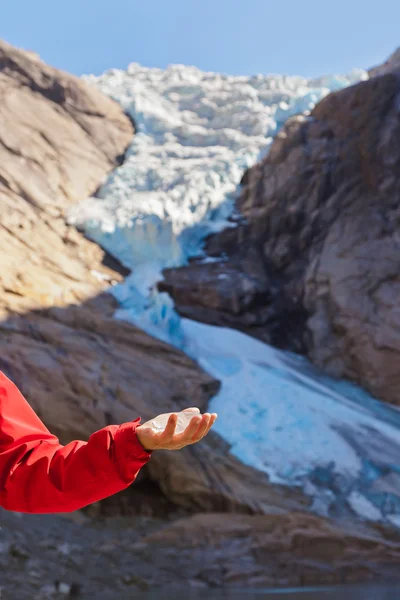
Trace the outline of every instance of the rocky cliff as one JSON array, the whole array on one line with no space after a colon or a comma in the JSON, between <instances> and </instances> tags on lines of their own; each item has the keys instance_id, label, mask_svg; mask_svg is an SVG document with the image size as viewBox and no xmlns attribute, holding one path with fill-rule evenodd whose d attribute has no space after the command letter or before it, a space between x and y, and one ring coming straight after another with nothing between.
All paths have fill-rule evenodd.
<instances>
[{"instance_id":1,"label":"rocky cliff","mask_svg":"<svg viewBox=\"0 0 400 600\"><path fill-rule=\"evenodd\" d=\"M393 72L400 72L400 47L396 49L384 63L372 68L368 72L370 77L373 77Z\"/></svg>"},{"instance_id":2,"label":"rocky cliff","mask_svg":"<svg viewBox=\"0 0 400 600\"><path fill-rule=\"evenodd\" d=\"M399 308L400 276L400 214L399 210L400 138L400 75L387 73L330 95L320 102L309 116L298 116L291 118L275 139L267 158L244 174L237 206L240 217L239 224L208 240L208 253L221 259L213 263L194 263L180 270L165 272L165 280L159 286L171 293L182 313L195 319L236 327L279 347L307 353L314 363L332 375L356 381L378 398L400 404L400 331Z\"/></svg>"}]
</instances>

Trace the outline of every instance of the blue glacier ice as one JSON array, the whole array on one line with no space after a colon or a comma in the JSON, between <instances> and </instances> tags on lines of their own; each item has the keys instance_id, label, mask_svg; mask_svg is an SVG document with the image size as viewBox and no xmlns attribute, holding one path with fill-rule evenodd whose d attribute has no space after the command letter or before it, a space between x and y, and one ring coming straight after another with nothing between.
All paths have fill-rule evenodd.
<instances>
[{"instance_id":1,"label":"blue glacier ice","mask_svg":"<svg viewBox=\"0 0 400 600\"><path fill-rule=\"evenodd\" d=\"M299 77L272 76L236 77L204 72L192 67L173 65L166 70L148 69L133 62L126 71L110 70L100 77L88 76L84 78L118 101L136 122L137 130L123 164L108 177L95 197L87 199L71 210L68 221L85 229L86 233L133 271L123 283L110 288L121 305L114 316L134 323L149 333L180 348L223 383L220 392L211 401L210 410L220 413L215 428L231 446L231 452L242 461L266 473L273 482L300 487L313 498L313 510L321 514L350 512L368 520L388 522L400 527L400 411L379 402L357 387L346 382L333 380L316 371L304 358L274 349L237 331L196 323L179 317L169 296L155 288L164 268L185 265L192 255L211 260L203 254L203 240L209 233L235 226L231 217L239 183L245 169L267 153L273 138L289 117L299 113L307 114L325 94L367 78L365 71L357 70L346 76L332 76L309 80Z\"/></svg>"}]
</instances>

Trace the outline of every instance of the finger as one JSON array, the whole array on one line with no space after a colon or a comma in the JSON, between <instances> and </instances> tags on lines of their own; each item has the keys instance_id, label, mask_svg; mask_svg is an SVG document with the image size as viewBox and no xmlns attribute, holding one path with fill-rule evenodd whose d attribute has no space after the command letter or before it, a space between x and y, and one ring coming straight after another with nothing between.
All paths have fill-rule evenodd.
<instances>
[{"instance_id":1,"label":"finger","mask_svg":"<svg viewBox=\"0 0 400 600\"><path fill-rule=\"evenodd\" d=\"M193 441L199 441L206 433L208 429L211 416L209 413L205 413L202 418L202 419L194 436L193 437Z\"/></svg>"},{"instance_id":2,"label":"finger","mask_svg":"<svg viewBox=\"0 0 400 600\"><path fill-rule=\"evenodd\" d=\"M176 440L178 444L185 444L185 445L191 441L193 437L196 433L202 420L201 415L197 415L192 417L188 425L183 432L176 436Z\"/></svg>"},{"instance_id":3,"label":"finger","mask_svg":"<svg viewBox=\"0 0 400 600\"><path fill-rule=\"evenodd\" d=\"M172 439L175 433L176 425L177 425L178 417L176 413L174 413L170 415L170 416L164 431L161 435L162 437L163 443Z\"/></svg>"},{"instance_id":4,"label":"finger","mask_svg":"<svg viewBox=\"0 0 400 600\"><path fill-rule=\"evenodd\" d=\"M209 432L211 428L214 424L217 418L217 414L216 413L212 413L211 416L209 423L209 425L207 431L205 435Z\"/></svg>"},{"instance_id":5,"label":"finger","mask_svg":"<svg viewBox=\"0 0 400 600\"><path fill-rule=\"evenodd\" d=\"M205 429L206 430L199 431L200 438L197 439L197 442L198 441L206 436L209 432L217 417L216 413L213 413L210 417L208 421L208 423Z\"/></svg>"}]
</instances>

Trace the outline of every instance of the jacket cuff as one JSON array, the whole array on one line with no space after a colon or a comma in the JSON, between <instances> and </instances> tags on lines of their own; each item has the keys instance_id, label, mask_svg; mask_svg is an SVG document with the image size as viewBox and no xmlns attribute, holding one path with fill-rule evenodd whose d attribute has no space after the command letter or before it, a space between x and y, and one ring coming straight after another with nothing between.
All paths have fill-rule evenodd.
<instances>
[{"instance_id":1,"label":"jacket cuff","mask_svg":"<svg viewBox=\"0 0 400 600\"><path fill-rule=\"evenodd\" d=\"M115 457L120 474L123 480L127 482L133 482L142 466L146 464L152 455L152 451L146 451L140 442L136 433L136 429L140 424L141 418L139 417L133 421L121 424L117 430L114 437L114 441Z\"/></svg>"}]
</instances>

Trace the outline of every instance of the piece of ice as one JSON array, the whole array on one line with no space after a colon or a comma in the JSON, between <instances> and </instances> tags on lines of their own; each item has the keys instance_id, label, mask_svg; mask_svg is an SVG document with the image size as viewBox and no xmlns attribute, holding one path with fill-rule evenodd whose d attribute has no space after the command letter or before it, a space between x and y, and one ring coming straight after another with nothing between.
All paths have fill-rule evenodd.
<instances>
[{"instance_id":1,"label":"piece of ice","mask_svg":"<svg viewBox=\"0 0 400 600\"><path fill-rule=\"evenodd\" d=\"M192 410L187 410L176 413L178 417L175 432L177 435L183 432L189 424L192 418L200 414L196 408ZM158 432L163 432L167 425L169 418L173 413L164 413L144 423L143 425L149 426Z\"/></svg>"}]
</instances>

